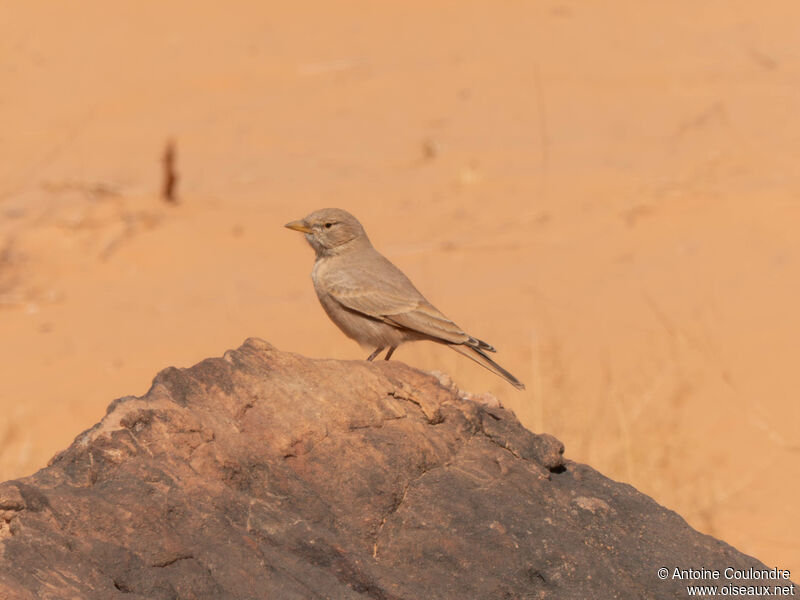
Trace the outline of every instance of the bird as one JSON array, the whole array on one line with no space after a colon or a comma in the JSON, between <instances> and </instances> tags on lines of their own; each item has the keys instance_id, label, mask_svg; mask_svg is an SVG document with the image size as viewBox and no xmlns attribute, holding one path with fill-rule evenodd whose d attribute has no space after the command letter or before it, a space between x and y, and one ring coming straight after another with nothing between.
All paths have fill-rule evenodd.
<instances>
[{"instance_id":1,"label":"bird","mask_svg":"<svg viewBox=\"0 0 800 600\"><path fill-rule=\"evenodd\" d=\"M317 256L311 274L316 293L325 312L343 333L363 346L374 350L366 360L372 361L388 348L384 360L389 360L396 349L405 342L427 340L445 345L466 356L504 379L519 390L525 389L524 384L488 356L487 352L497 352L491 345L466 333L427 300L404 273L374 248L360 222L349 212L336 208L324 208L313 212L304 218L284 224L286 228L303 233Z\"/></svg>"}]
</instances>

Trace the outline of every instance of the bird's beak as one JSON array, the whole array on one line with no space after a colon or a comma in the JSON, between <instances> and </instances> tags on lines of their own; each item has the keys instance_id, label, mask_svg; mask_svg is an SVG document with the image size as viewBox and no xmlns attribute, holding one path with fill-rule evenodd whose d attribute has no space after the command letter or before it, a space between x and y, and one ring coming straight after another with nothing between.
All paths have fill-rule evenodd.
<instances>
[{"instance_id":1,"label":"bird's beak","mask_svg":"<svg viewBox=\"0 0 800 600\"><path fill-rule=\"evenodd\" d=\"M311 233L312 231L305 223L303 220L296 220L285 224L285 227L293 230L305 233Z\"/></svg>"}]
</instances>

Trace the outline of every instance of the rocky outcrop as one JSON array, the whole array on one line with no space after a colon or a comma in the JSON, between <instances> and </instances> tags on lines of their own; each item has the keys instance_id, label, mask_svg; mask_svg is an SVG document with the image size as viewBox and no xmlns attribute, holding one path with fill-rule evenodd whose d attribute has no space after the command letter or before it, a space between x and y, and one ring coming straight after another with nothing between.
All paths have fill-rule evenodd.
<instances>
[{"instance_id":1,"label":"rocky outcrop","mask_svg":"<svg viewBox=\"0 0 800 600\"><path fill-rule=\"evenodd\" d=\"M763 569L763 564L710 537L693 531L680 517L629 486L608 480L590 467L562 459L562 445L549 435L534 435L522 427L512 413L495 404L465 397L453 386L398 362L311 360L251 339L237 350L187 369L169 368L159 374L145 397L127 397L112 402L105 417L34 476L0 484L0 598L174 599L211 598L343 599L686 598L686 580L658 579L658 568Z\"/></svg>"}]
</instances>

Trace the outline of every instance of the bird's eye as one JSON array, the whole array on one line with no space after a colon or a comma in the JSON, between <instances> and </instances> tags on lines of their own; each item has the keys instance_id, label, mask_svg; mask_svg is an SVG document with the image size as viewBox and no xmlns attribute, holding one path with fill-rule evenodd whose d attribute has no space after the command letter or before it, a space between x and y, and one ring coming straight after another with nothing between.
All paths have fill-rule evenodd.
<instances>
[{"instance_id":1,"label":"bird's eye","mask_svg":"<svg viewBox=\"0 0 800 600\"><path fill-rule=\"evenodd\" d=\"M324 224L324 226L326 229L330 229L334 223L328 222Z\"/></svg>"}]
</instances>

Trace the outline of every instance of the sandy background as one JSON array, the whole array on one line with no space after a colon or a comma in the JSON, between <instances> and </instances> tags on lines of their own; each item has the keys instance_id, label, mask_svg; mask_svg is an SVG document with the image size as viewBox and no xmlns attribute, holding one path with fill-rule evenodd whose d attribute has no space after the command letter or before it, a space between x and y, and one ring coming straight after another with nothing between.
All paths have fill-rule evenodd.
<instances>
[{"instance_id":1,"label":"sandy background","mask_svg":"<svg viewBox=\"0 0 800 600\"><path fill-rule=\"evenodd\" d=\"M363 358L366 354L328 322L310 286L312 250L282 224L325 205L347 208L362 220L376 246L410 275L427 297L471 333L498 347L498 360L529 385L523 394L454 352L425 343L402 347L395 357L423 369L448 371L464 389L495 392L531 428L564 440L568 455L638 488L684 516L693 525L772 565L800 572L800 413L798 373L800 270L800 2L519 2L289 3L119 2L45 3L3 2L0 45L0 480L29 474L100 418L112 398L145 392L156 371L169 365L188 366L258 335L283 349L318 357ZM177 140L180 205L160 202L161 155L168 138Z\"/></svg>"}]
</instances>

